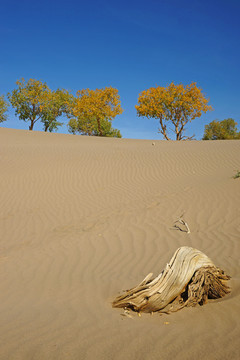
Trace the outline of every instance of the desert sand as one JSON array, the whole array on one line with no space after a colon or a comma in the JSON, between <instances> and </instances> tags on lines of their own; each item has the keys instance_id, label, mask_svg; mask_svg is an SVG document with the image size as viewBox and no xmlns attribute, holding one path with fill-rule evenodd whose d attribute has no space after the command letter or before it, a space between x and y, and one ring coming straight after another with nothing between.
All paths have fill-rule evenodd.
<instances>
[{"instance_id":1,"label":"desert sand","mask_svg":"<svg viewBox=\"0 0 240 360\"><path fill-rule=\"evenodd\" d=\"M0 205L0 360L55 360L103 359L132 360L225 359L238 360L240 356L240 180L232 178L240 168L240 141L196 141L174 142L126 139L100 138L48 133L0 128ZM171 315L143 314L140 318L133 312L133 319L121 316L122 310L112 308L111 302L123 290L137 285L149 272L160 273L177 248L185 245L199 249L212 259L213 263L232 277L229 283L233 292L222 299L210 301L207 305L184 309ZM172 226L182 213L191 231L190 235Z\"/></svg>"}]
</instances>

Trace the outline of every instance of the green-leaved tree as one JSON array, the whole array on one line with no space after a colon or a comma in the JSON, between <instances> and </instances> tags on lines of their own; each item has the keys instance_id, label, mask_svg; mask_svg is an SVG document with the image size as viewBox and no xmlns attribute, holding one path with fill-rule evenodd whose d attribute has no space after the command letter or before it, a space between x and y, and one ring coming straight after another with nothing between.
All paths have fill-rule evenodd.
<instances>
[{"instance_id":1,"label":"green-leaved tree","mask_svg":"<svg viewBox=\"0 0 240 360\"><path fill-rule=\"evenodd\" d=\"M41 121L44 127L44 131L53 131L58 129L63 123L59 121L59 117L68 112L72 96L69 92L63 89L57 89L56 91L52 91L47 85L41 81L33 79L29 79L28 81L21 79L16 82L17 88L10 93L8 93L8 97L11 104L15 110L15 114L22 120L26 122L30 122L29 130L33 130L34 125L37 121Z\"/></svg>"},{"instance_id":2,"label":"green-leaved tree","mask_svg":"<svg viewBox=\"0 0 240 360\"><path fill-rule=\"evenodd\" d=\"M45 101L47 96L50 91L46 83L42 83L42 82L34 79L30 79L26 82L23 78L16 82L17 88L10 93L8 93L8 98L11 104L15 110L15 114L22 120L26 122L30 122L29 130L33 130L33 128L36 122L42 119L43 109Z\"/></svg>"},{"instance_id":3,"label":"green-leaved tree","mask_svg":"<svg viewBox=\"0 0 240 360\"><path fill-rule=\"evenodd\" d=\"M230 118L219 121L215 120L205 126L204 137L203 135L203 140L223 140L240 139L240 132L238 132L237 127L237 122L236 122L231 118Z\"/></svg>"},{"instance_id":4,"label":"green-leaved tree","mask_svg":"<svg viewBox=\"0 0 240 360\"><path fill-rule=\"evenodd\" d=\"M7 116L8 104L5 100L3 95L1 96L0 97L0 123L7 120Z\"/></svg>"},{"instance_id":5,"label":"green-leaved tree","mask_svg":"<svg viewBox=\"0 0 240 360\"><path fill-rule=\"evenodd\" d=\"M70 106L73 100L73 96L66 90L62 89L58 89L55 91L49 91L46 95L46 97L41 109L41 122L43 123L45 132L47 131L51 132L57 130L59 126L63 125L63 122L60 122L59 119L62 115L68 115Z\"/></svg>"},{"instance_id":6,"label":"green-leaved tree","mask_svg":"<svg viewBox=\"0 0 240 360\"><path fill-rule=\"evenodd\" d=\"M88 118L90 117L84 118L82 117L81 119L77 119L73 118L69 120L68 127L68 131L73 134L77 134L93 136L100 136L98 128L98 124L96 118ZM111 121L107 120L102 120L101 122L101 126L102 136L106 137L110 137L121 138L122 136L119 130L112 127Z\"/></svg>"}]
</instances>

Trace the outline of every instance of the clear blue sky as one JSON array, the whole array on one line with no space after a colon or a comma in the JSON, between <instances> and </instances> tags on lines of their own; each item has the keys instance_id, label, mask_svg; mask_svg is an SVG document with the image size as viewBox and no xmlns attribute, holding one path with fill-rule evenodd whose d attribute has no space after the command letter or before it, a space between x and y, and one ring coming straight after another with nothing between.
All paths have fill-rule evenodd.
<instances>
[{"instance_id":1,"label":"clear blue sky","mask_svg":"<svg viewBox=\"0 0 240 360\"><path fill-rule=\"evenodd\" d=\"M125 138L159 139L163 137L158 132L158 120L137 118L135 108L139 92L155 85L165 86L172 82L188 84L194 81L209 98L214 110L193 121L188 127L186 135L196 134L197 140L202 137L205 124L215 119L233 118L240 124L240 78L239 74L240 62L240 0L152 0L122 1L43 0L39 1L25 0L1 0L0 45L0 94L5 94L14 89L16 80L22 78L33 78L47 82L50 89L65 88L75 93L79 89L89 88L94 89L109 86L116 87L119 91L124 112L114 120L113 126L119 129ZM13 109L9 113L9 120L1 125L5 127L28 129L28 124L15 118ZM67 132L66 126L58 132ZM41 124L34 129L41 130Z\"/></svg>"}]
</instances>

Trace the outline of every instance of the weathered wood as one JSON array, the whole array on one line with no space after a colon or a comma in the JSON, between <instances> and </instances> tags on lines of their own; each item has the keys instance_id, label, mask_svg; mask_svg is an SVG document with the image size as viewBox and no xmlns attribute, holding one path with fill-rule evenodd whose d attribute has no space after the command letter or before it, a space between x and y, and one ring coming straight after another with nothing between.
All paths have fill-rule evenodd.
<instances>
[{"instance_id":1,"label":"weathered wood","mask_svg":"<svg viewBox=\"0 0 240 360\"><path fill-rule=\"evenodd\" d=\"M177 249L172 258L165 268L156 278L152 279L152 273L148 274L140 284L133 288L124 292L113 301L113 307L131 309L138 312L171 312L176 311L185 306L193 306L206 303L208 298L219 298L230 292L229 288L225 283L230 277L225 275L223 271L215 267L212 261L203 253L199 250L184 246Z\"/></svg>"}]
</instances>

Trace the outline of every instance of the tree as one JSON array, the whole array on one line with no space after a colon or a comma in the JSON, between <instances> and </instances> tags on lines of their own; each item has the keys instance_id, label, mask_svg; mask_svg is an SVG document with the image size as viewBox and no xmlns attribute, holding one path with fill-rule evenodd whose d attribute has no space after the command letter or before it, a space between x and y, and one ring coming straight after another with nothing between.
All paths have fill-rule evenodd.
<instances>
[{"instance_id":1,"label":"tree","mask_svg":"<svg viewBox=\"0 0 240 360\"><path fill-rule=\"evenodd\" d=\"M89 118L83 118L82 116L82 118L78 120L74 118L70 119L69 123L68 124L68 129L70 133L74 134L78 133L82 135L96 136L100 136L97 121L95 117ZM112 137L121 138L122 136L119 130L112 128L112 125L110 121L105 119L101 121L101 128L102 134L101 136L108 137Z\"/></svg>"},{"instance_id":2,"label":"tree","mask_svg":"<svg viewBox=\"0 0 240 360\"><path fill-rule=\"evenodd\" d=\"M112 128L112 120L119 114L123 112L120 102L120 98L118 94L118 90L111 87L107 87L103 89L89 90L91 89L78 90L76 100L72 102L72 107L70 111L71 115L69 116L74 118L71 118L68 124L69 131L73 133L79 132L81 134L99 136L108 136L121 137L119 130Z\"/></svg>"},{"instance_id":3,"label":"tree","mask_svg":"<svg viewBox=\"0 0 240 360\"><path fill-rule=\"evenodd\" d=\"M176 135L176 140L182 140L186 138L183 134L187 123L201 116L204 111L213 110L211 106L207 105L209 100L204 97L201 89L196 86L196 82L185 86L181 84L176 85L172 82L169 86L165 88L160 86L147 89L140 94L138 100L138 105L135 106L139 117L144 116L148 118L153 118L158 119L161 127L159 131L164 137L165 139L170 140L167 130L167 124L170 122L174 127L174 131Z\"/></svg>"},{"instance_id":4,"label":"tree","mask_svg":"<svg viewBox=\"0 0 240 360\"><path fill-rule=\"evenodd\" d=\"M203 135L203 140L213 140L236 139L240 139L240 132L237 131L237 122L236 122L231 118L230 118L219 121L215 120L205 126L204 137Z\"/></svg>"},{"instance_id":5,"label":"tree","mask_svg":"<svg viewBox=\"0 0 240 360\"><path fill-rule=\"evenodd\" d=\"M10 102L15 110L15 114L20 117L18 118L26 122L30 121L29 130L33 130L34 125L38 120L42 119L44 103L46 99L50 92L50 90L46 84L34 79L30 79L26 82L23 78L16 82L18 88L13 90L12 93L8 93L8 97Z\"/></svg>"},{"instance_id":6,"label":"tree","mask_svg":"<svg viewBox=\"0 0 240 360\"><path fill-rule=\"evenodd\" d=\"M7 120L7 115L6 113L8 109L8 105L4 98L3 94L1 97L0 95L0 123Z\"/></svg>"},{"instance_id":7,"label":"tree","mask_svg":"<svg viewBox=\"0 0 240 360\"><path fill-rule=\"evenodd\" d=\"M58 89L55 91L48 91L45 95L45 99L41 107L41 122L43 123L45 132L47 131L51 132L58 129L58 126L60 126L64 123L58 121L58 118L64 114L67 115L69 110L70 105L73 97L67 90L62 89Z\"/></svg>"}]
</instances>

